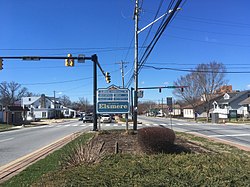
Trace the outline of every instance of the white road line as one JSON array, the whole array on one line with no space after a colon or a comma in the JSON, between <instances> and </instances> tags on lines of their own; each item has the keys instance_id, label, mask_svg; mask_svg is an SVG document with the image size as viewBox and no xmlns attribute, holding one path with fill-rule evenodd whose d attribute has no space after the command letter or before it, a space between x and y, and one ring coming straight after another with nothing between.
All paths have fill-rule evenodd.
<instances>
[{"instance_id":1,"label":"white road line","mask_svg":"<svg viewBox=\"0 0 250 187\"><path fill-rule=\"evenodd\" d=\"M157 124L151 124L154 126L160 126Z\"/></svg>"},{"instance_id":2,"label":"white road line","mask_svg":"<svg viewBox=\"0 0 250 187\"><path fill-rule=\"evenodd\" d=\"M86 124L82 124L84 125L79 125L82 126L86 126Z\"/></svg>"},{"instance_id":3,"label":"white road line","mask_svg":"<svg viewBox=\"0 0 250 187\"><path fill-rule=\"evenodd\" d=\"M75 127L79 125L77 124L73 124L75 125L71 125Z\"/></svg>"},{"instance_id":4,"label":"white road line","mask_svg":"<svg viewBox=\"0 0 250 187\"><path fill-rule=\"evenodd\" d=\"M233 137L246 136L250 136L250 134L232 134L230 135L210 135L207 137Z\"/></svg>"},{"instance_id":5,"label":"white road line","mask_svg":"<svg viewBox=\"0 0 250 187\"><path fill-rule=\"evenodd\" d=\"M115 127L116 127L119 125L117 124L112 125Z\"/></svg>"},{"instance_id":6,"label":"white road line","mask_svg":"<svg viewBox=\"0 0 250 187\"><path fill-rule=\"evenodd\" d=\"M0 143L14 139L15 138L10 138L6 139L0 140Z\"/></svg>"},{"instance_id":7,"label":"white road line","mask_svg":"<svg viewBox=\"0 0 250 187\"><path fill-rule=\"evenodd\" d=\"M106 124L105 126L110 126L110 124Z\"/></svg>"},{"instance_id":8,"label":"white road line","mask_svg":"<svg viewBox=\"0 0 250 187\"><path fill-rule=\"evenodd\" d=\"M149 124L144 124L147 126L152 126Z\"/></svg>"},{"instance_id":9,"label":"white road line","mask_svg":"<svg viewBox=\"0 0 250 187\"><path fill-rule=\"evenodd\" d=\"M163 126L168 126L168 124L162 123L164 124L159 124Z\"/></svg>"},{"instance_id":10,"label":"white road line","mask_svg":"<svg viewBox=\"0 0 250 187\"><path fill-rule=\"evenodd\" d=\"M68 124L64 126L68 127L71 126L69 125L71 124Z\"/></svg>"}]
</instances>

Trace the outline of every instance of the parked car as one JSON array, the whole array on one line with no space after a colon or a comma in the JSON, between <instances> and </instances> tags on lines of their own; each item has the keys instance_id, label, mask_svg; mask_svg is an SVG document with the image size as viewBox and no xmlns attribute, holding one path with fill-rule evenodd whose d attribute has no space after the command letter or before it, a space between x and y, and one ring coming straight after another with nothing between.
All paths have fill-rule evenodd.
<instances>
[{"instance_id":1,"label":"parked car","mask_svg":"<svg viewBox=\"0 0 250 187\"><path fill-rule=\"evenodd\" d=\"M110 115L108 114L103 114L101 117L100 122L103 123L111 123L112 121L112 119Z\"/></svg>"},{"instance_id":2,"label":"parked car","mask_svg":"<svg viewBox=\"0 0 250 187\"><path fill-rule=\"evenodd\" d=\"M85 114L82 118L83 123L89 122L93 122L93 114Z\"/></svg>"}]
</instances>

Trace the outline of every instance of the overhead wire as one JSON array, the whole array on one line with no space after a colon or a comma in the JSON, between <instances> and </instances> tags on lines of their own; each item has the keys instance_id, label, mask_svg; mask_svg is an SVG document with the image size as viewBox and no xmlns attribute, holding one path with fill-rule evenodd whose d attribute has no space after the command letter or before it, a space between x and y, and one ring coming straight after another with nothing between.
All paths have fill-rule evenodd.
<instances>
[{"instance_id":1,"label":"overhead wire","mask_svg":"<svg viewBox=\"0 0 250 187\"><path fill-rule=\"evenodd\" d=\"M208 73L213 73L216 71L199 71L191 69L185 69L175 68L159 67L152 66L148 65L144 65L144 67L156 69L154 70L171 70L175 71L188 72L193 72ZM250 73L250 71L228 71L222 72L224 71L219 71L219 73L230 74L246 74Z\"/></svg>"},{"instance_id":2,"label":"overhead wire","mask_svg":"<svg viewBox=\"0 0 250 187\"><path fill-rule=\"evenodd\" d=\"M146 54L147 54L150 49L150 47L152 44L157 35L157 33L159 33L162 27L163 24L164 26L164 17L162 21L162 22L158 28L158 29L155 35L150 43L147 47L145 51L144 52L144 53L141 58L142 60ZM130 78L126 85L126 87L129 87L132 82L132 81L134 78L134 73ZM170 9L170 8L174 2L174 0L171 0L171 1L168 7L167 11L171 10ZM138 70L139 70L141 62L141 60L139 60L138 65L139 63ZM159 6L161 9L161 2ZM152 29L152 26L151 27Z\"/></svg>"}]
</instances>

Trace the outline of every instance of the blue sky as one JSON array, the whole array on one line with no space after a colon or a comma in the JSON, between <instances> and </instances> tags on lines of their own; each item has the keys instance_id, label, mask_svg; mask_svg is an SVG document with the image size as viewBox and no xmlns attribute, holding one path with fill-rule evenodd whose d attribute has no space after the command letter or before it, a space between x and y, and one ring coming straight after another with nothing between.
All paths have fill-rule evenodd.
<instances>
[{"instance_id":1,"label":"blue sky","mask_svg":"<svg viewBox=\"0 0 250 187\"><path fill-rule=\"evenodd\" d=\"M46 56L66 56L69 52L75 56L82 54L89 56L97 54L99 62L104 70L110 72L111 78L111 84L122 86L120 67L118 63L122 61L127 62L125 70L125 84L133 74L133 66L134 52L133 47L134 25L133 15L135 0L108 0L104 1L96 0L87 1L77 0L45 0L41 1L35 0L0 0L0 15L1 22L0 35L0 56L23 56L27 55ZM182 8L169 25L155 47L146 64L158 67L165 67L185 69L194 68L197 64L217 61L225 64L228 72L233 71L250 71L250 20L249 1L245 0L209 0L183 0ZM75 63L75 67L64 67L64 60L46 60L36 61L4 60L4 68L0 73L0 81L15 81L26 87L32 92L53 96L53 91L56 91L56 96L67 95L75 102L80 97L86 98L92 103L92 88L93 66L91 61L87 61L83 64ZM139 87L172 85L175 80L186 73L172 70L158 70L143 68L139 75ZM152 21L156 13L161 0L142 0L139 27L142 28ZM249 73L232 74L228 73L225 78L233 85L233 89L242 90L250 89ZM172 95L172 89L165 89L160 93L156 90L146 90L142 101L151 100L157 102ZM104 88L109 86L98 70L98 88ZM146 30L139 34L139 47L144 42L149 30ZM164 0L158 16L166 12L170 0ZM153 27L146 45L150 42L160 22Z\"/></svg>"}]
</instances>

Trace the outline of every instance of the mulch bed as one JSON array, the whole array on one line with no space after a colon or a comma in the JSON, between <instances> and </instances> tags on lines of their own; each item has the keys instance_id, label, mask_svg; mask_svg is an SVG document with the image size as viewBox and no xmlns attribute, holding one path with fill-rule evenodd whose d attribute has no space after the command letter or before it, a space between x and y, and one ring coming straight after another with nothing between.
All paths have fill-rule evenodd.
<instances>
[{"instance_id":1,"label":"mulch bed","mask_svg":"<svg viewBox=\"0 0 250 187\"><path fill-rule=\"evenodd\" d=\"M141 154L145 153L145 151L139 144L137 139L137 135L136 133L121 131L115 130L113 131L107 131L99 132L97 136L91 140L93 144L98 144L96 143L104 142L103 150L107 153L113 154L119 152L119 153L132 154ZM175 141L174 145L170 146L167 153L173 154L188 153L204 153L209 152L211 151L207 149L198 144L184 139L176 135Z\"/></svg>"}]
</instances>

